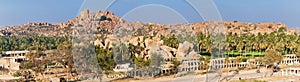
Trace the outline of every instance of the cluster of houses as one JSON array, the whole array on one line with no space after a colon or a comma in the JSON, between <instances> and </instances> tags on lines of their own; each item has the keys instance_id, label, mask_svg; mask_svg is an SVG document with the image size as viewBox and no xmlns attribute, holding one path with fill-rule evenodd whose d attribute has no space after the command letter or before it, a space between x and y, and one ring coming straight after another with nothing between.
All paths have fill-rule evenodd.
<instances>
[{"instance_id":1,"label":"cluster of houses","mask_svg":"<svg viewBox=\"0 0 300 82\"><path fill-rule=\"evenodd\" d=\"M300 68L285 68L287 69L283 69L279 70L281 71L281 75L284 76L300 76Z\"/></svg>"},{"instance_id":2,"label":"cluster of houses","mask_svg":"<svg viewBox=\"0 0 300 82\"><path fill-rule=\"evenodd\" d=\"M225 58L215 58L210 60L210 65L209 70L212 70L224 68L237 68L235 67L241 68L245 68L251 65L262 65L262 63L254 60L255 59L249 59L245 62L238 62L238 63L234 61L234 58L229 58L227 63ZM204 63L204 62L199 60L199 57L175 57L179 62L180 60L180 66L176 69L180 72L185 71L192 71L201 70L201 65L205 64ZM285 54L283 60L278 64L282 65L293 65L299 63L300 63L298 57L294 54L287 54L286 56ZM282 69L280 70L283 76L284 75L299 75L300 77L300 69L298 68L289 68L287 69ZM117 66L114 71L121 72L127 72L135 69L129 67L129 64L120 65L122 64L118 65ZM159 73L166 73L170 72L175 69L170 69L168 65L172 64L170 63L165 63L162 67ZM122 68L124 69L119 69Z\"/></svg>"},{"instance_id":3,"label":"cluster of houses","mask_svg":"<svg viewBox=\"0 0 300 82\"><path fill-rule=\"evenodd\" d=\"M250 64L257 65L262 65L262 63L258 61L255 61L255 59L248 59L246 62L234 63L234 58L229 58L229 61L226 65L225 60L225 58L218 58L214 59L211 59L210 65L212 66L210 68L216 69L225 68L240 67L246 67L250 65ZM284 55L284 57L280 63L278 64L283 65L290 65L299 64L300 62L299 56L298 58L295 54L286 54L288 55Z\"/></svg>"},{"instance_id":4,"label":"cluster of houses","mask_svg":"<svg viewBox=\"0 0 300 82\"><path fill-rule=\"evenodd\" d=\"M293 67L289 67L280 69L279 74L277 75L286 76L300 76L300 68L298 67L294 67L291 65L300 64L300 59L297 55L293 54L286 54L288 55L284 55L284 57L280 63L279 61L279 65L287 66L291 66ZM231 58L230 58L228 63L226 65L225 60L225 58L215 58L217 59L212 59L210 63L211 64L210 67L212 69L228 68L237 67L246 67L250 65L250 64L257 65L262 65L262 63L254 60L249 59L249 60L246 61L248 62L243 62L236 64L233 62Z\"/></svg>"},{"instance_id":5,"label":"cluster of houses","mask_svg":"<svg viewBox=\"0 0 300 82\"><path fill-rule=\"evenodd\" d=\"M287 55L286 56L285 54L284 59L279 63L285 65L290 65L299 64L300 62L300 61L299 57L294 54L289 54ZM280 70L282 76L300 76L300 68L299 67L293 68L295 67L291 67L289 68L285 68Z\"/></svg>"},{"instance_id":6,"label":"cluster of houses","mask_svg":"<svg viewBox=\"0 0 300 82\"><path fill-rule=\"evenodd\" d=\"M284 59L280 62L280 64L291 65L298 63L300 63L300 61L296 55L294 54L286 54L288 55L284 55Z\"/></svg>"},{"instance_id":7,"label":"cluster of houses","mask_svg":"<svg viewBox=\"0 0 300 82\"><path fill-rule=\"evenodd\" d=\"M25 57L25 53L26 54L30 51L26 51L26 50L24 51L8 51L3 54L0 55L0 68L4 69L15 70L20 70L20 66L19 68L20 63L26 60L27 60L29 59Z\"/></svg>"},{"instance_id":8,"label":"cluster of houses","mask_svg":"<svg viewBox=\"0 0 300 82\"><path fill-rule=\"evenodd\" d=\"M0 55L0 69L19 70L20 70L20 67L19 66L21 62L28 60L29 59L25 57L25 53L26 54L30 52L28 51L24 50L26 51L8 51ZM165 61L170 61L170 59L175 58L179 61L180 61L180 64L178 68L176 69L179 71L194 71L199 70L201 69L201 65L205 63L204 62L199 60L199 57L187 56L185 57L174 57L168 58L170 57L164 57ZM259 65L260 65L260 63L256 61L253 61L249 60L246 62L242 62L238 63L234 62L234 58L229 58L229 62L228 60L227 64L225 58L216 58L210 60L210 69L230 68L236 67L240 67L240 68L249 66L250 64ZM294 54L286 54L288 55L284 55L284 59L279 63L282 65L293 65L299 63L300 63L300 61L298 57ZM128 63L124 64L118 64L114 70L114 71L119 72L127 72L135 69L131 68L133 67L128 67L131 65ZM284 75L299 75L300 77L300 69L296 68L290 68L288 69L282 69L280 70L283 76ZM169 67L173 65L171 64L173 63L167 62L161 67L160 73L165 73L170 72L175 69L172 69Z\"/></svg>"},{"instance_id":9,"label":"cluster of houses","mask_svg":"<svg viewBox=\"0 0 300 82\"><path fill-rule=\"evenodd\" d=\"M210 70L216 69L227 68L239 67L240 68L245 67L250 64L250 61L237 63L234 61L234 58L229 58L227 63L226 64L226 59L224 58L214 58L216 59L211 59L210 62Z\"/></svg>"}]
</instances>

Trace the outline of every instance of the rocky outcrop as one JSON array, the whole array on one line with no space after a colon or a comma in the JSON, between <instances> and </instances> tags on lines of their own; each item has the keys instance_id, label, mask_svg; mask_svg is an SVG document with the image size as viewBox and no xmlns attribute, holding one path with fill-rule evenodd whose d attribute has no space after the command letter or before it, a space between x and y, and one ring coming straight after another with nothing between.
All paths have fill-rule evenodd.
<instances>
[{"instance_id":1,"label":"rocky outcrop","mask_svg":"<svg viewBox=\"0 0 300 82\"><path fill-rule=\"evenodd\" d=\"M16 26L10 26L2 28L0 28L1 35L4 36L16 36L31 35L35 35L54 36L70 36L72 35L72 31L74 31L74 28L77 27L95 28L108 31L108 32L112 32L116 24L123 22L123 20L117 16L116 16L112 13L108 11L96 11L96 13L93 12L88 10L82 10L79 15L73 19L66 22L64 22L52 24L45 22L40 22L30 23L22 25ZM96 31L98 30L93 30Z\"/></svg>"},{"instance_id":2,"label":"rocky outcrop","mask_svg":"<svg viewBox=\"0 0 300 82\"><path fill-rule=\"evenodd\" d=\"M179 46L177 50L177 55L181 57L185 57L190 56L188 57L198 55L200 54L197 54L194 50L194 45L191 43L187 41L186 41L182 43L179 43Z\"/></svg>"},{"instance_id":3,"label":"rocky outcrop","mask_svg":"<svg viewBox=\"0 0 300 82\"><path fill-rule=\"evenodd\" d=\"M216 33L213 31L218 31L223 32L226 34L230 33L237 34L256 34L260 33L262 34L266 33L277 32L281 28L287 29L285 32L287 34L293 34L295 31L288 29L285 24L281 23L268 22L255 24L253 23L248 23L233 21L209 21L197 23L187 24L155 24L151 23L131 22L126 22L119 17L114 15L112 12L106 11L96 11L82 10L78 16L73 19L66 22L51 24L46 22L42 22L30 23L22 25L16 26L9 26L4 28L0 28L0 36L11 36L34 35L57 36L71 36L75 27L96 28L92 30L98 33L98 36L102 36L111 33L119 36L122 35L127 35L140 36L149 35L159 37L159 36L182 35L196 35L201 33L203 34L207 34Z\"/></svg>"},{"instance_id":4,"label":"rocky outcrop","mask_svg":"<svg viewBox=\"0 0 300 82\"><path fill-rule=\"evenodd\" d=\"M197 35L201 33L206 35L219 32L226 34L232 33L233 34L255 34L262 33L260 34L282 31L287 34L294 34L294 32L297 32L297 29L288 29L285 24L281 23L268 22L264 23L259 23L257 24L244 22L230 21L210 21L188 24L159 24L136 22L127 22L116 16L112 12L106 11L96 11L82 10L78 16L71 20L64 22L52 24L46 22L42 22L30 23L22 25L16 26L9 26L4 28L0 28L0 36L21 36L28 35L61 36L71 36L74 34L81 34L88 33L91 35L97 35L94 37L103 37L100 39L95 40L94 44L103 47L107 48L111 48L115 45L122 43L128 44L130 43L136 46L144 47L145 49L142 54L136 54L139 55L149 55L151 50L158 50L164 52L166 56L164 57L170 57L175 55L183 57L196 55L198 54L193 52L193 47L192 43L188 42L184 42L179 44L179 49L174 49L163 45L163 41L159 39L162 36L168 37L172 35L189 35L193 36ZM80 45L85 45L83 44L77 44Z\"/></svg>"},{"instance_id":5,"label":"rocky outcrop","mask_svg":"<svg viewBox=\"0 0 300 82\"><path fill-rule=\"evenodd\" d=\"M300 32L300 28L299 27L295 27L293 28L289 28L289 31L294 32L299 34Z\"/></svg>"},{"instance_id":6,"label":"rocky outcrop","mask_svg":"<svg viewBox=\"0 0 300 82\"><path fill-rule=\"evenodd\" d=\"M293 34L294 32L295 31L287 30L289 29L286 26L286 25L280 22L279 23L269 22L255 24L253 23L247 23L237 22L227 21L223 23L228 30L227 34L228 33L230 32L234 34L235 33L239 35L242 34L255 34L255 35L259 33L263 34L266 33L268 34L272 32L276 32L281 28L287 29L285 32L285 33L289 34Z\"/></svg>"},{"instance_id":7,"label":"rocky outcrop","mask_svg":"<svg viewBox=\"0 0 300 82\"><path fill-rule=\"evenodd\" d=\"M155 37L152 39L149 38L145 39L145 43L146 49L151 49L153 47L158 46L162 46L163 45L163 41L156 37Z\"/></svg>"}]
</instances>

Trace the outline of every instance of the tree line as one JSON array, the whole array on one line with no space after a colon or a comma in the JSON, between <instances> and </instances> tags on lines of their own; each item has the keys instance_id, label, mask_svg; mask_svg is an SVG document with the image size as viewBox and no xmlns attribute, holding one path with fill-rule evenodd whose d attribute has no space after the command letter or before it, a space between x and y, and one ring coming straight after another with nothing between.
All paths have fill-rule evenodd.
<instances>
[{"instance_id":1,"label":"tree line","mask_svg":"<svg viewBox=\"0 0 300 82\"><path fill-rule=\"evenodd\" d=\"M36 49L44 50L48 50L57 49L58 45L61 44L66 41L70 40L70 37L64 36L66 37L60 36L23 36L19 37L13 36L0 36L0 51L4 51L19 50L38 50Z\"/></svg>"},{"instance_id":2,"label":"tree line","mask_svg":"<svg viewBox=\"0 0 300 82\"><path fill-rule=\"evenodd\" d=\"M273 32L268 34L267 33L263 34L259 33L257 35L251 34L250 35L244 34L239 35L231 33L230 33L224 37L226 37L226 41L222 43L225 44L225 48L224 46L225 51L230 52L237 52L241 53L250 52L265 52L268 50L275 50L279 52L281 52L281 54L294 54L296 53L298 48L299 48L300 38L300 36L296 34L286 35L288 34L282 33L284 32L278 33ZM212 45L211 44L212 41L210 36L202 35L204 34L200 34L196 36L196 37L198 44L198 49L201 53L202 51L211 52Z\"/></svg>"}]
</instances>

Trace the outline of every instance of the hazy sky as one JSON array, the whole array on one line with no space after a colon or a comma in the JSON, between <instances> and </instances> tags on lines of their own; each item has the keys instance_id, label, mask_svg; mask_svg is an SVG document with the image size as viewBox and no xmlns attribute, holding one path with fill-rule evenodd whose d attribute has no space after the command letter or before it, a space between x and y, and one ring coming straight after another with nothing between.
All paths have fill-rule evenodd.
<instances>
[{"instance_id":1,"label":"hazy sky","mask_svg":"<svg viewBox=\"0 0 300 82\"><path fill-rule=\"evenodd\" d=\"M253 22L257 23L262 22L281 22L286 23L288 27L300 27L300 0L213 0L223 20L235 20L243 22ZM0 26L16 25L23 24L30 22L49 22L53 23L66 21L75 17L82 8L81 5L89 5L88 2L92 2L94 0L86 0L86 2L83 0L20 0L0 0ZM118 16L123 17L127 20L132 21L141 20L139 21L147 22L174 23L182 23L186 22L190 23L203 21L202 19L193 7L184 0L116 0L107 10L114 12ZM104 0L98 0L92 3L95 6L89 6L93 9L97 9L98 6L102 6L108 3L100 2Z\"/></svg>"}]
</instances>

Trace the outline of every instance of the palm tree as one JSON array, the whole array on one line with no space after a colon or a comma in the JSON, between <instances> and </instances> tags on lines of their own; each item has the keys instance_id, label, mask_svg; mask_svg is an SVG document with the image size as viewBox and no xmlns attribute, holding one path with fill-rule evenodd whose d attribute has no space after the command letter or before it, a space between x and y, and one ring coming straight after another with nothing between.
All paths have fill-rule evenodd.
<instances>
[{"instance_id":1,"label":"palm tree","mask_svg":"<svg viewBox=\"0 0 300 82\"><path fill-rule=\"evenodd\" d=\"M198 46L199 50L198 51L202 52L202 48L206 46L205 43L207 42L204 36L202 35L204 34L198 34L196 37L197 42L198 40Z\"/></svg>"},{"instance_id":2,"label":"palm tree","mask_svg":"<svg viewBox=\"0 0 300 82\"><path fill-rule=\"evenodd\" d=\"M237 50L241 53L243 53L243 46L244 48L243 44L244 45L241 41L237 46Z\"/></svg>"},{"instance_id":3,"label":"palm tree","mask_svg":"<svg viewBox=\"0 0 300 82\"><path fill-rule=\"evenodd\" d=\"M282 40L278 40L280 41L276 42L276 50L282 52L284 50L284 46L285 46L283 41Z\"/></svg>"}]
</instances>

